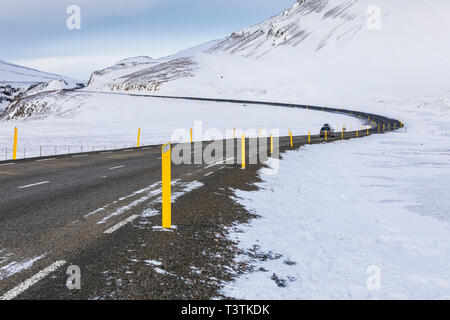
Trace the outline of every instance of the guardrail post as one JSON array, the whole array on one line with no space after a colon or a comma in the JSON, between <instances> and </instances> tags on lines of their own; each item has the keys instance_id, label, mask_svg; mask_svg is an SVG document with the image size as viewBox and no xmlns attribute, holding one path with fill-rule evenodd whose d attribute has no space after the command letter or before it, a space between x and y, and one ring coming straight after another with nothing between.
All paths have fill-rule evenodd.
<instances>
[{"instance_id":1,"label":"guardrail post","mask_svg":"<svg viewBox=\"0 0 450 320\"><path fill-rule=\"evenodd\" d=\"M162 146L162 227L166 229L170 229L172 227L171 222L171 145L172 144L168 143Z\"/></svg>"},{"instance_id":2,"label":"guardrail post","mask_svg":"<svg viewBox=\"0 0 450 320\"><path fill-rule=\"evenodd\" d=\"M241 155L242 167L244 170L246 166L245 159L246 161L245 156L246 147L245 144L245 134L242 134L241 139Z\"/></svg>"},{"instance_id":3,"label":"guardrail post","mask_svg":"<svg viewBox=\"0 0 450 320\"><path fill-rule=\"evenodd\" d=\"M15 126L14 130L14 134L13 149L13 160L16 160L17 158L17 153L18 137L18 130Z\"/></svg>"}]
</instances>

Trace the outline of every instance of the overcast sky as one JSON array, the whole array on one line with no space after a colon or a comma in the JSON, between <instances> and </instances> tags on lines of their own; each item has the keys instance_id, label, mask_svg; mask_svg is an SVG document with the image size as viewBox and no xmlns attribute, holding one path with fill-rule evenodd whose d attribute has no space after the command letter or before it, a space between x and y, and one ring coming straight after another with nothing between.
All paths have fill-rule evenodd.
<instances>
[{"instance_id":1,"label":"overcast sky","mask_svg":"<svg viewBox=\"0 0 450 320\"><path fill-rule=\"evenodd\" d=\"M0 28L2 35L0 42L0 59L45 71L66 75L85 81L93 70L109 66L123 58L141 55L146 55L156 58L168 55L180 50L212 40L222 38L237 30L257 23L279 13L293 4L296 0L108 0L2 0L0 14ZM66 26L66 22L70 15L66 13L68 5L78 5L81 10L81 30L69 30Z\"/></svg>"}]
</instances>

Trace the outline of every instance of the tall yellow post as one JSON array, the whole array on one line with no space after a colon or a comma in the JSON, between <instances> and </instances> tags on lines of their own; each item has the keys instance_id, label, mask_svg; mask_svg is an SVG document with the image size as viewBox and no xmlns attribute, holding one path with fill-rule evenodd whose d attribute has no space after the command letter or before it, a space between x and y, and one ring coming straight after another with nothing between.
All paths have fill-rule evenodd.
<instances>
[{"instance_id":1,"label":"tall yellow post","mask_svg":"<svg viewBox=\"0 0 450 320\"><path fill-rule=\"evenodd\" d=\"M194 129L190 128L190 141L192 144L193 140L193 130Z\"/></svg>"},{"instance_id":2,"label":"tall yellow post","mask_svg":"<svg viewBox=\"0 0 450 320\"><path fill-rule=\"evenodd\" d=\"M369 129L367 129L367 136L369 136Z\"/></svg>"},{"instance_id":3,"label":"tall yellow post","mask_svg":"<svg viewBox=\"0 0 450 320\"><path fill-rule=\"evenodd\" d=\"M291 131L290 130L289 128L290 141L291 149L293 146L293 136Z\"/></svg>"},{"instance_id":4,"label":"tall yellow post","mask_svg":"<svg viewBox=\"0 0 450 320\"><path fill-rule=\"evenodd\" d=\"M16 160L17 158L17 153L18 137L18 129L16 128L14 128L14 134L13 151L13 160Z\"/></svg>"},{"instance_id":5,"label":"tall yellow post","mask_svg":"<svg viewBox=\"0 0 450 320\"><path fill-rule=\"evenodd\" d=\"M327 131L325 131L325 141L327 141Z\"/></svg>"},{"instance_id":6,"label":"tall yellow post","mask_svg":"<svg viewBox=\"0 0 450 320\"><path fill-rule=\"evenodd\" d=\"M171 224L171 145L172 144L168 143L162 146L162 227L166 229L170 229L172 225Z\"/></svg>"},{"instance_id":7,"label":"tall yellow post","mask_svg":"<svg viewBox=\"0 0 450 320\"><path fill-rule=\"evenodd\" d=\"M140 144L140 138L141 132L141 128L139 128L138 131L137 144L137 148L139 148Z\"/></svg>"},{"instance_id":8,"label":"tall yellow post","mask_svg":"<svg viewBox=\"0 0 450 320\"><path fill-rule=\"evenodd\" d=\"M242 134L241 139L241 154L242 168L245 169L246 165L245 148L246 150L245 143L245 134Z\"/></svg>"},{"instance_id":9,"label":"tall yellow post","mask_svg":"<svg viewBox=\"0 0 450 320\"><path fill-rule=\"evenodd\" d=\"M261 137L261 128L259 128L259 137Z\"/></svg>"},{"instance_id":10,"label":"tall yellow post","mask_svg":"<svg viewBox=\"0 0 450 320\"><path fill-rule=\"evenodd\" d=\"M359 137L359 131L356 131L356 137Z\"/></svg>"},{"instance_id":11,"label":"tall yellow post","mask_svg":"<svg viewBox=\"0 0 450 320\"><path fill-rule=\"evenodd\" d=\"M344 137L344 131L342 131L341 134L341 138L343 141Z\"/></svg>"},{"instance_id":12,"label":"tall yellow post","mask_svg":"<svg viewBox=\"0 0 450 320\"><path fill-rule=\"evenodd\" d=\"M233 139L235 139L235 128L233 128Z\"/></svg>"},{"instance_id":13,"label":"tall yellow post","mask_svg":"<svg viewBox=\"0 0 450 320\"><path fill-rule=\"evenodd\" d=\"M311 138L310 131L308 131L308 143L311 143Z\"/></svg>"}]
</instances>

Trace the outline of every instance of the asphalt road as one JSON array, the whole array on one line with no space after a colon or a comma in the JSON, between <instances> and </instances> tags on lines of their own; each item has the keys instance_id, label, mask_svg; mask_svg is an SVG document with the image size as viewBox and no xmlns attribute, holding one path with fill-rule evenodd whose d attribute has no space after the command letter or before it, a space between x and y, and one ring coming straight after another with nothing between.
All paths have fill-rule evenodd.
<instances>
[{"instance_id":1,"label":"asphalt road","mask_svg":"<svg viewBox=\"0 0 450 320\"><path fill-rule=\"evenodd\" d=\"M233 163L218 162L195 165L172 165L173 194L177 197L174 207L174 223L178 228L169 233L156 228L160 225L161 159L161 146L152 146L139 148L4 162L0 162L0 299L181 299L186 298L205 299L217 296L220 281L231 279L227 268L246 268L233 265L234 252L224 233L224 228L252 217L232 201L232 188L252 188L251 183L257 180L256 172L263 164L249 165L245 171L234 161L239 158L240 146L237 142ZM66 286L66 270L69 265L77 265L82 270L82 290L69 290ZM399 122L374 115L361 114L346 110L341 112L373 119L376 123L370 133L377 133L378 124ZM306 136L295 136L294 149L308 142ZM280 152L290 148L289 138L284 136L280 141ZM324 138L312 136L311 143L324 143ZM347 132L344 139L356 137L356 132ZM329 138L329 142L342 138L339 134ZM364 131L357 135L362 137L368 132ZM247 156L250 142L247 138ZM337 112L327 108L326 112ZM203 143L203 149L209 144ZM230 159L228 154L223 159Z\"/></svg>"}]
</instances>

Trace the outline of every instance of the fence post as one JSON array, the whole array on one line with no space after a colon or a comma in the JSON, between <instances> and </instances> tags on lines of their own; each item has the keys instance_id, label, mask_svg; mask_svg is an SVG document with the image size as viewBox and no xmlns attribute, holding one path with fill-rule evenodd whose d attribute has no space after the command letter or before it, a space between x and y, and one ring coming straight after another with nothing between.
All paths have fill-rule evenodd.
<instances>
[{"instance_id":1,"label":"fence post","mask_svg":"<svg viewBox=\"0 0 450 320\"><path fill-rule=\"evenodd\" d=\"M172 144L168 143L162 146L162 227L166 229L170 229L172 225L171 224L171 145Z\"/></svg>"},{"instance_id":2,"label":"fence post","mask_svg":"<svg viewBox=\"0 0 450 320\"><path fill-rule=\"evenodd\" d=\"M18 136L18 129L16 128L14 128L14 134L13 151L13 160L16 160L17 158L17 152Z\"/></svg>"}]
</instances>

